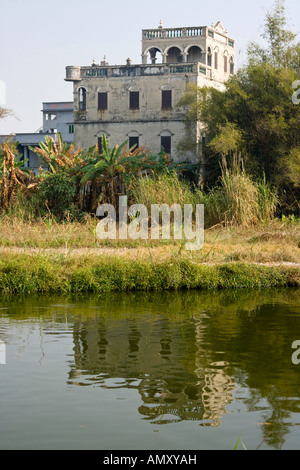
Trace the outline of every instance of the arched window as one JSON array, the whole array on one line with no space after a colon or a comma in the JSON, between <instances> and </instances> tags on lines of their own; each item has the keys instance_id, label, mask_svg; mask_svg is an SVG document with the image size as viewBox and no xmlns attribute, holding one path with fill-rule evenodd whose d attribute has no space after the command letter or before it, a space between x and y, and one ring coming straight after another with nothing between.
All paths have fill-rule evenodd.
<instances>
[{"instance_id":1,"label":"arched window","mask_svg":"<svg viewBox=\"0 0 300 470\"><path fill-rule=\"evenodd\" d=\"M97 137L97 141L98 151L100 155L103 153L102 142L102 138L104 134L106 138L107 137L108 137L107 133L104 131L102 130L98 132L96 136Z\"/></svg>"},{"instance_id":2,"label":"arched window","mask_svg":"<svg viewBox=\"0 0 300 470\"><path fill-rule=\"evenodd\" d=\"M166 109L165 110L173 108L172 107L172 87L169 85L165 85L161 87L162 93L162 109Z\"/></svg>"},{"instance_id":3,"label":"arched window","mask_svg":"<svg viewBox=\"0 0 300 470\"><path fill-rule=\"evenodd\" d=\"M106 89L101 87L102 88L98 88L97 91L98 110L103 111L107 110L108 108L108 93Z\"/></svg>"},{"instance_id":4,"label":"arched window","mask_svg":"<svg viewBox=\"0 0 300 470\"><path fill-rule=\"evenodd\" d=\"M79 101L79 110L82 111L86 111L86 89L82 87L78 89Z\"/></svg>"},{"instance_id":5,"label":"arched window","mask_svg":"<svg viewBox=\"0 0 300 470\"><path fill-rule=\"evenodd\" d=\"M129 108L132 110L137 110L140 108L139 99L139 88L135 86L131 86L129 89Z\"/></svg>"},{"instance_id":6,"label":"arched window","mask_svg":"<svg viewBox=\"0 0 300 470\"><path fill-rule=\"evenodd\" d=\"M171 155L171 147L172 141L171 143L172 138L172 134L170 131L166 130L160 133L161 142L161 146L166 154L169 155Z\"/></svg>"},{"instance_id":7,"label":"arched window","mask_svg":"<svg viewBox=\"0 0 300 470\"><path fill-rule=\"evenodd\" d=\"M218 49L215 50L214 59L214 66L217 71L218 67Z\"/></svg>"},{"instance_id":8,"label":"arched window","mask_svg":"<svg viewBox=\"0 0 300 470\"><path fill-rule=\"evenodd\" d=\"M212 65L212 51L210 47L208 47L207 60L207 64L210 68Z\"/></svg>"},{"instance_id":9,"label":"arched window","mask_svg":"<svg viewBox=\"0 0 300 470\"><path fill-rule=\"evenodd\" d=\"M226 74L228 71L228 57L225 53L224 55L224 73Z\"/></svg>"},{"instance_id":10,"label":"arched window","mask_svg":"<svg viewBox=\"0 0 300 470\"><path fill-rule=\"evenodd\" d=\"M139 146L139 136L140 136L138 132L136 131L131 131L128 133L129 143L129 148L130 150L133 146L135 148L132 150L136 150Z\"/></svg>"}]
</instances>

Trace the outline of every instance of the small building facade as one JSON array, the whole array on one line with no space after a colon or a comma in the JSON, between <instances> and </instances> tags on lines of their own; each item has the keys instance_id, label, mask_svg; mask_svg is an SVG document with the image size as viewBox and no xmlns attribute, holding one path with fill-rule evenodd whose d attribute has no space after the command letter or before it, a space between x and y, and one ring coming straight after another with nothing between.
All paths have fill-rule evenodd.
<instances>
[{"instance_id":1,"label":"small building facade","mask_svg":"<svg viewBox=\"0 0 300 470\"><path fill-rule=\"evenodd\" d=\"M38 147L41 142L45 142L45 136L52 136L56 141L57 134L58 132L62 134L63 141L68 144L74 143L74 125L73 102L44 102L42 111L43 115L43 126L35 132L31 133L19 133L9 136L0 136L0 142L10 140L18 142L18 150L20 154L22 154L25 162L24 166L31 169L37 174L42 164L41 159L35 153L31 151L29 147Z\"/></svg>"},{"instance_id":2,"label":"small building facade","mask_svg":"<svg viewBox=\"0 0 300 470\"><path fill-rule=\"evenodd\" d=\"M175 162L182 160L177 148L186 135L186 129L184 121L184 110L175 107L189 84L218 87L221 91L227 79L234 74L235 58L235 41L230 37L220 21L213 27L164 28L161 23L157 29L142 30L142 63L136 65L128 58L125 65L110 66L105 59L99 64L94 63L90 66L66 66L66 81L73 82L74 102L74 139L77 146L87 148L98 144L101 149L101 136L105 133L111 146L122 143L125 139L129 141L129 146L144 146L157 155L163 147ZM199 160L199 155L190 153L183 158L195 163ZM195 130L195 142L201 142L201 122Z\"/></svg>"}]
</instances>

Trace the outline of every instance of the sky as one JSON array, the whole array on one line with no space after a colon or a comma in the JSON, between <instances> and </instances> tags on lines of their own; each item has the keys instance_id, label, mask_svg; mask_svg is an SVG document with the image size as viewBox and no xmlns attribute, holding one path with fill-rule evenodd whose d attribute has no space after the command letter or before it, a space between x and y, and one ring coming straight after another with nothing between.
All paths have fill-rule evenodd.
<instances>
[{"instance_id":1,"label":"sky","mask_svg":"<svg viewBox=\"0 0 300 470\"><path fill-rule=\"evenodd\" d=\"M158 0L127 0L122 2L114 0L51 0L47 2L40 0L0 0L0 101L5 95L5 107L12 109L17 117L10 117L0 121L0 134L36 132L42 125L42 103L52 101L73 101L72 82L65 82L65 67L69 65L91 65L94 58L98 64L105 55L108 62L113 65L125 64L128 57L135 63L141 63L141 49L142 29L157 28L161 20L164 27L208 26L220 20L228 31L229 36L236 40L236 62L239 67L247 58L247 46L251 41L262 42L261 36L266 13L273 8L274 0L215 0L211 1L179 0L166 1ZM300 32L300 0L285 0L286 14L290 29L298 35Z\"/></svg>"}]
</instances>

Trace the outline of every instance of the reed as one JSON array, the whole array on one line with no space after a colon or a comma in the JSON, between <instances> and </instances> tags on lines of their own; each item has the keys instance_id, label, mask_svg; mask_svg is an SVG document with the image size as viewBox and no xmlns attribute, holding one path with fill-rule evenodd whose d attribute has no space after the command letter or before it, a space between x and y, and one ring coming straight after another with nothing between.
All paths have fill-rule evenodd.
<instances>
[{"instance_id":1,"label":"reed","mask_svg":"<svg viewBox=\"0 0 300 470\"><path fill-rule=\"evenodd\" d=\"M257 225L262 222L270 221L274 218L278 201L276 195L265 181L255 182L243 171L236 167L232 169L223 168L222 174L219 185L213 188L205 194L199 193L199 199L205 206L206 226L209 227L219 224L235 226L248 227Z\"/></svg>"},{"instance_id":2,"label":"reed","mask_svg":"<svg viewBox=\"0 0 300 470\"><path fill-rule=\"evenodd\" d=\"M186 204L191 204L195 205L197 202L197 197L188 183L185 181L180 180L179 175L174 171L169 172L164 172L160 174L153 174L143 178L135 179L132 186L131 193L134 202L138 204L142 204L146 206L150 213L152 203L153 204L166 204L170 206L177 203L183 207Z\"/></svg>"}]
</instances>

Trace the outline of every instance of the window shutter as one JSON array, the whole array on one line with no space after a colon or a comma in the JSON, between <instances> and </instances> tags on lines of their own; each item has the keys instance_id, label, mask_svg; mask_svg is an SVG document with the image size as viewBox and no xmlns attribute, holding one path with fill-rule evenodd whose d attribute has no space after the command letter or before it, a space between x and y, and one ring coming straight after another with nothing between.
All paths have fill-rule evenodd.
<instances>
[{"instance_id":1,"label":"window shutter","mask_svg":"<svg viewBox=\"0 0 300 470\"><path fill-rule=\"evenodd\" d=\"M130 109L135 110L139 109L139 92L130 92Z\"/></svg>"},{"instance_id":2,"label":"window shutter","mask_svg":"<svg viewBox=\"0 0 300 470\"><path fill-rule=\"evenodd\" d=\"M129 137L129 148L132 148L134 145L135 147L134 151L135 150L139 147L139 137Z\"/></svg>"},{"instance_id":3,"label":"window shutter","mask_svg":"<svg viewBox=\"0 0 300 470\"><path fill-rule=\"evenodd\" d=\"M107 92L101 92L99 93L98 94L98 110L106 110L108 109L108 105Z\"/></svg>"},{"instance_id":4,"label":"window shutter","mask_svg":"<svg viewBox=\"0 0 300 470\"><path fill-rule=\"evenodd\" d=\"M172 91L170 90L163 90L162 93L162 109L168 109L172 108Z\"/></svg>"},{"instance_id":5,"label":"window shutter","mask_svg":"<svg viewBox=\"0 0 300 470\"><path fill-rule=\"evenodd\" d=\"M218 69L218 54L219 53L215 52L215 69Z\"/></svg>"},{"instance_id":6,"label":"window shutter","mask_svg":"<svg viewBox=\"0 0 300 470\"><path fill-rule=\"evenodd\" d=\"M161 136L161 147L163 147L165 153L167 154L171 154L171 136Z\"/></svg>"}]
</instances>

